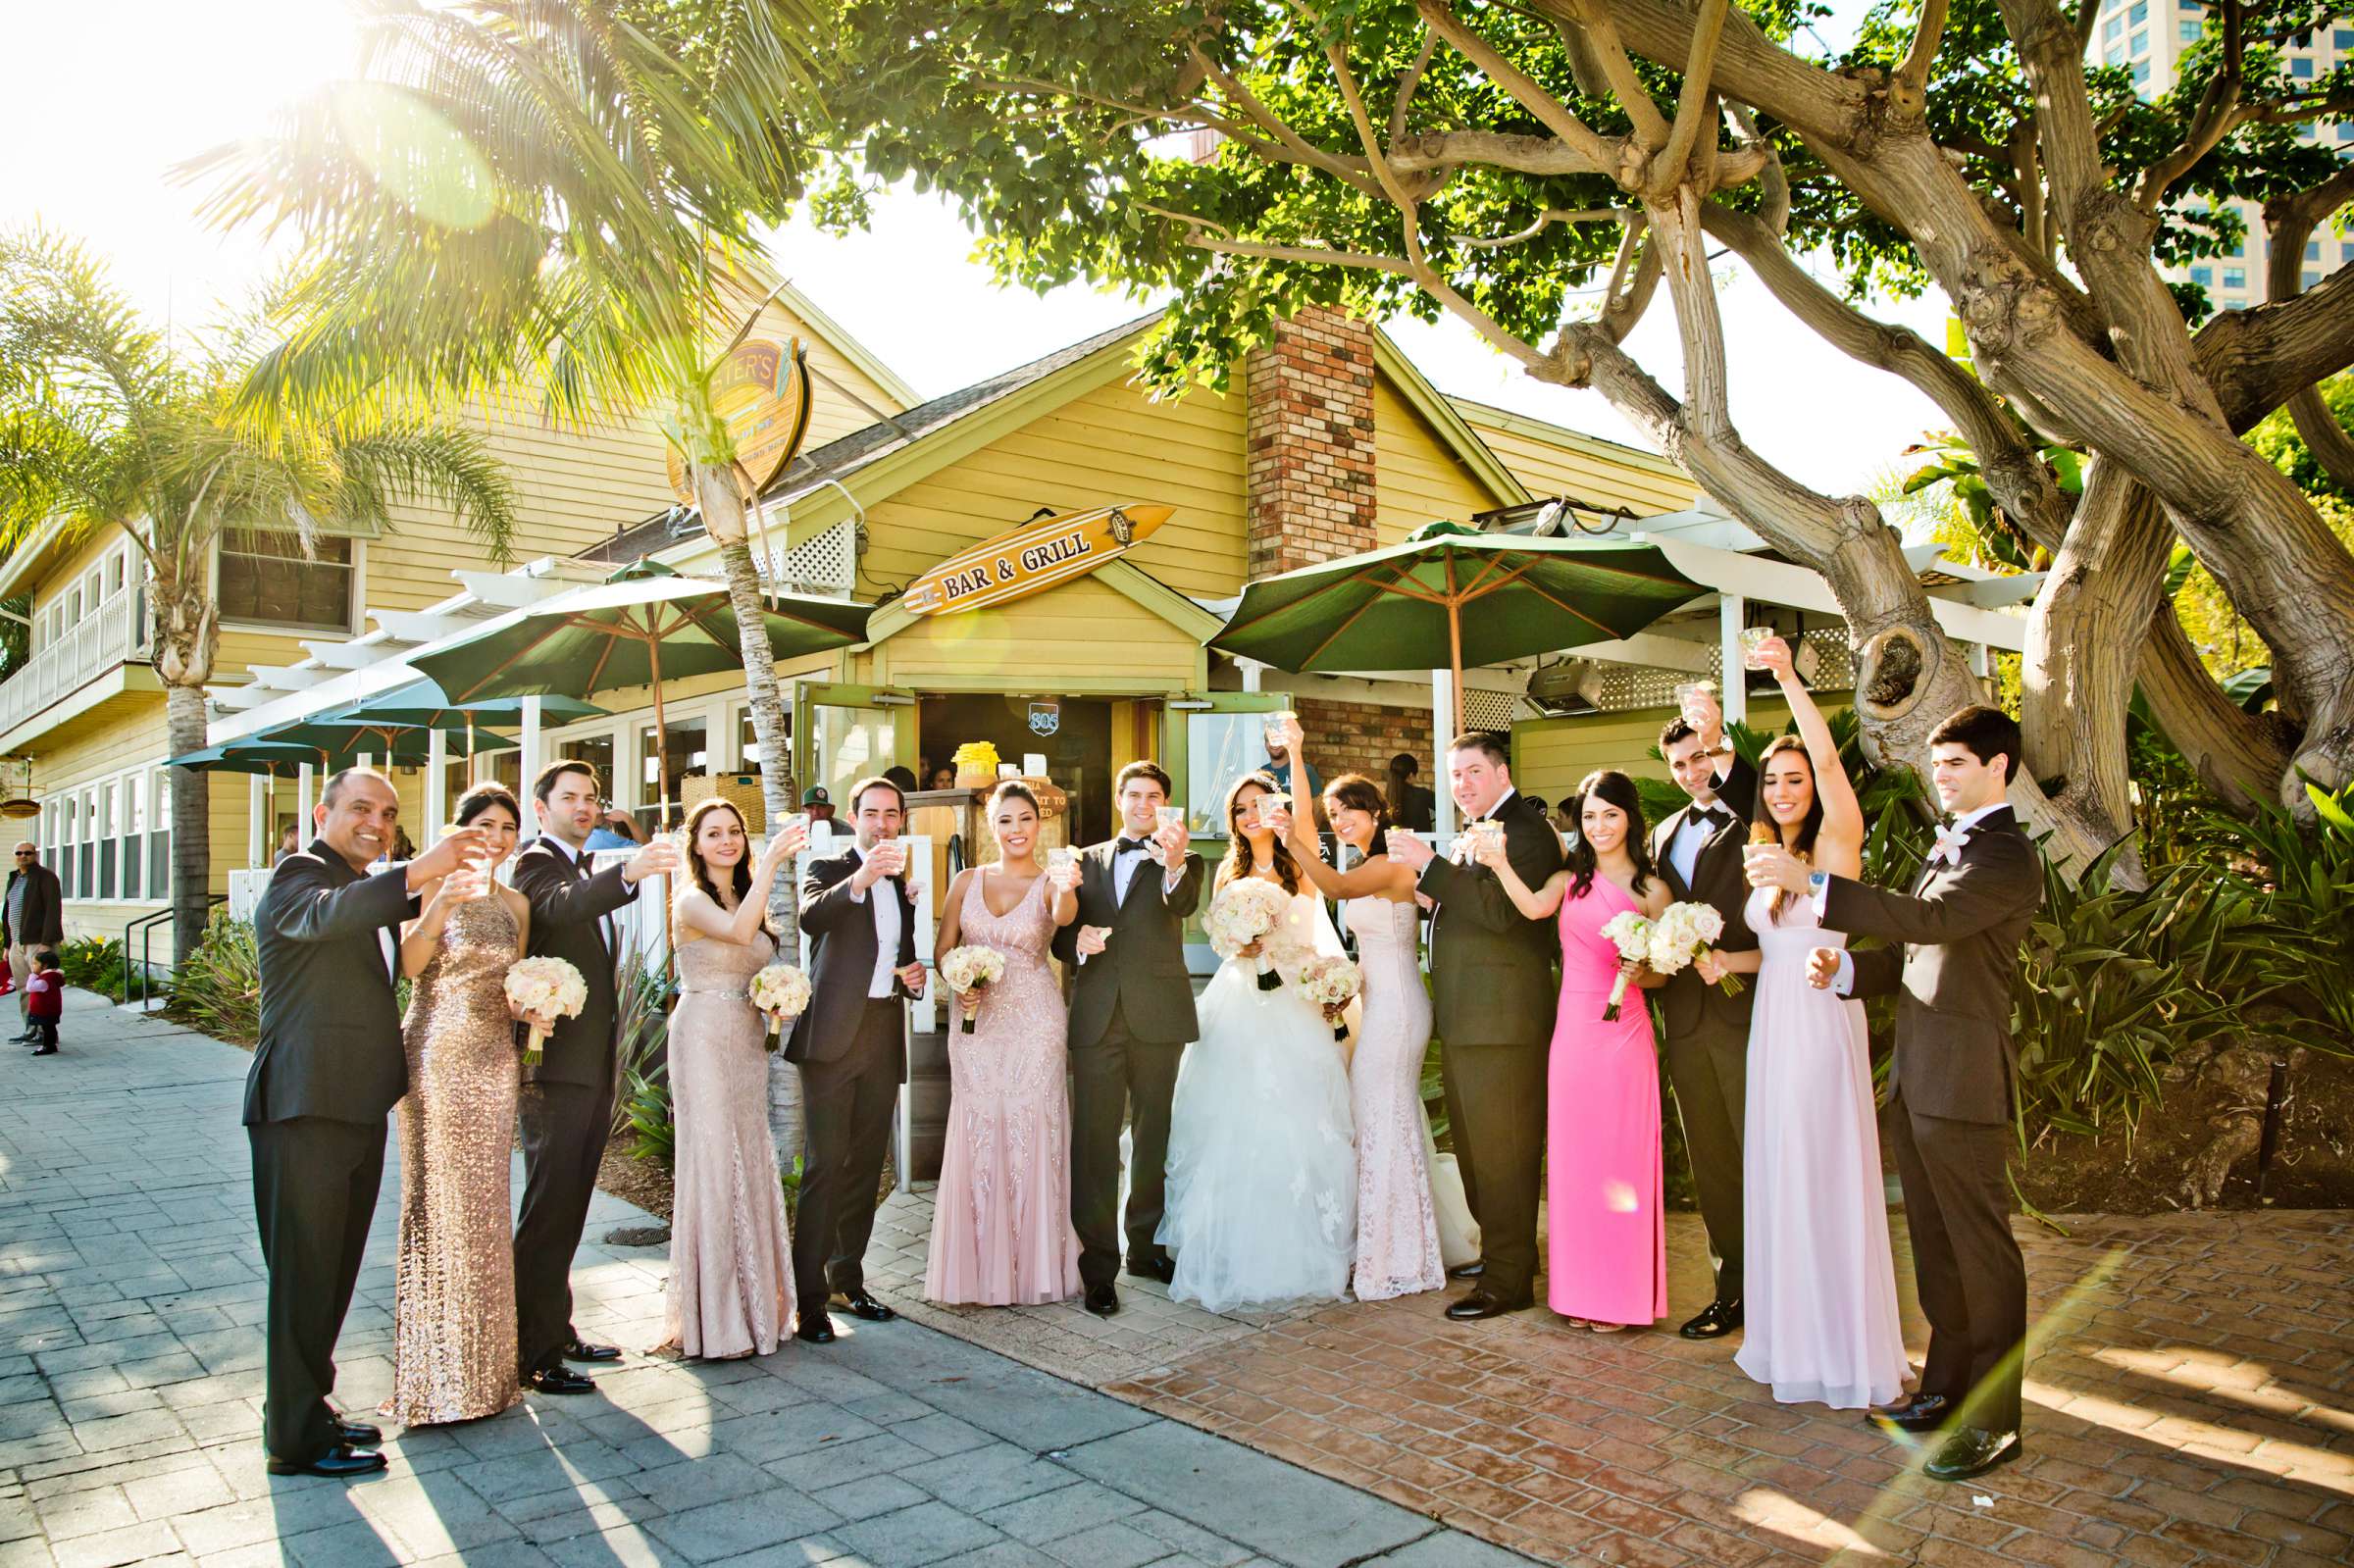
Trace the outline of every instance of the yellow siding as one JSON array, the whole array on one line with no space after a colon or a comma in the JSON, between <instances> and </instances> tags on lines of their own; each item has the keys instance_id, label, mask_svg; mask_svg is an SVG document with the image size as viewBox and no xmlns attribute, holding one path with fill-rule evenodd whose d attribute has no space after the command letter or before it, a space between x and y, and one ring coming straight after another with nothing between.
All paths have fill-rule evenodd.
<instances>
[{"instance_id":1,"label":"yellow siding","mask_svg":"<svg viewBox=\"0 0 2354 1568\"><path fill-rule=\"evenodd\" d=\"M962 548L1017 528L1042 506L1062 512L1132 499L1173 505L1176 515L1127 556L1136 566L1183 593L1214 597L1238 592L1245 569L1244 393L1239 386L1223 396L1203 389L1174 401L1153 402L1135 386L1116 381L1064 404L867 510L872 546L859 565L859 593L866 598L902 585Z\"/></svg>"},{"instance_id":2,"label":"yellow siding","mask_svg":"<svg viewBox=\"0 0 2354 1568\"><path fill-rule=\"evenodd\" d=\"M1681 510L1693 505L1700 491L1688 477L1663 458L1480 405L1454 400L1468 424L1532 494L1542 497L1565 495L1604 506L1625 506L1641 517Z\"/></svg>"},{"instance_id":3,"label":"yellow siding","mask_svg":"<svg viewBox=\"0 0 2354 1568\"><path fill-rule=\"evenodd\" d=\"M1375 473L1377 491L1376 540L1381 547L1401 542L1412 530L1434 520L1468 521L1472 515L1501 504L1383 378L1377 378L1374 388Z\"/></svg>"},{"instance_id":4,"label":"yellow siding","mask_svg":"<svg viewBox=\"0 0 2354 1568\"><path fill-rule=\"evenodd\" d=\"M961 689L981 686L1015 691L1099 690L1177 690L1194 684L1199 649L1183 632L1110 587L1084 577L1004 607L924 618L876 647L872 666L875 683L932 689Z\"/></svg>"}]
</instances>

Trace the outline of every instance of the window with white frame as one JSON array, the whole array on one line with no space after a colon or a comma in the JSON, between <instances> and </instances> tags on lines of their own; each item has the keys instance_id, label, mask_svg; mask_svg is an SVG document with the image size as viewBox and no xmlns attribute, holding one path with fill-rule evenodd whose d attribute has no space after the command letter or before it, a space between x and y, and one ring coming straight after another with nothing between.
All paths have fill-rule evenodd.
<instances>
[{"instance_id":1,"label":"window with white frame","mask_svg":"<svg viewBox=\"0 0 2354 1568\"><path fill-rule=\"evenodd\" d=\"M148 777L144 770L128 775L123 782L120 808L120 832L121 847L119 895L128 901L140 897L144 863L143 842Z\"/></svg>"},{"instance_id":2,"label":"window with white frame","mask_svg":"<svg viewBox=\"0 0 2354 1568\"><path fill-rule=\"evenodd\" d=\"M225 622L298 629L350 632L358 553L352 538L321 537L307 557L293 532L245 529L226 531L220 544L217 597L220 617Z\"/></svg>"}]
</instances>

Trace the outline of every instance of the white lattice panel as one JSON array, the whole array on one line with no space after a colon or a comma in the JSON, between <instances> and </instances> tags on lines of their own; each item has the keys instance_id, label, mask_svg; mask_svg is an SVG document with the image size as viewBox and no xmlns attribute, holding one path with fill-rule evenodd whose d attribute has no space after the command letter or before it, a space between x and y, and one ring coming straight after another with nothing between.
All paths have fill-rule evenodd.
<instances>
[{"instance_id":1,"label":"white lattice panel","mask_svg":"<svg viewBox=\"0 0 2354 1568\"><path fill-rule=\"evenodd\" d=\"M1467 688L1463 693L1463 711L1465 728L1469 731L1509 732L1516 715L1519 699L1515 693L1478 688Z\"/></svg>"},{"instance_id":2,"label":"white lattice panel","mask_svg":"<svg viewBox=\"0 0 2354 1568\"><path fill-rule=\"evenodd\" d=\"M1602 666L1602 690L1596 709L1607 712L1670 707L1676 703L1675 687L1703 676L1718 679L1714 649L1710 650L1712 668L1705 672L1689 672L1642 666L1611 664ZM1845 690L1853 685L1852 656L1844 623L1809 629L1803 635L1803 645L1813 649L1817 663L1807 679L1815 690Z\"/></svg>"},{"instance_id":3,"label":"white lattice panel","mask_svg":"<svg viewBox=\"0 0 2354 1568\"><path fill-rule=\"evenodd\" d=\"M823 594L847 594L855 584L856 530L854 522L844 520L785 551L780 571L772 558L768 581L788 590ZM778 542L783 520L771 520L770 544Z\"/></svg>"}]
</instances>

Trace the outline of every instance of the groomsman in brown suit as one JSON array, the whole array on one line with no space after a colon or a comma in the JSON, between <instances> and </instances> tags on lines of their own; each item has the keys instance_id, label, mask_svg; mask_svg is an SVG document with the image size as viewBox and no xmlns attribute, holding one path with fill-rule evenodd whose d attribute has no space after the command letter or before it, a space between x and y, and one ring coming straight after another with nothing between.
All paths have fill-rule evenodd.
<instances>
[{"instance_id":1,"label":"groomsman in brown suit","mask_svg":"<svg viewBox=\"0 0 2354 1568\"><path fill-rule=\"evenodd\" d=\"M2021 752L2020 726L1997 709L1971 706L1948 718L1929 736L1934 786L1949 815L1910 893L1898 894L1814 871L1775 845L1747 850L1749 881L1816 897L1823 928L1895 944L1870 951L1815 948L1809 965L1812 983L1854 996L1900 993L1886 1128L1902 1181L1919 1300L1932 1332L1918 1391L1905 1405L1869 1418L1887 1430L1947 1434L1923 1471L1935 1480L1967 1480L2020 1456L2026 1300L2024 1262L2009 1225L2008 1163L2017 1056L2009 1021L2020 944L2044 896L2041 860L2003 798Z\"/></svg>"}]
</instances>

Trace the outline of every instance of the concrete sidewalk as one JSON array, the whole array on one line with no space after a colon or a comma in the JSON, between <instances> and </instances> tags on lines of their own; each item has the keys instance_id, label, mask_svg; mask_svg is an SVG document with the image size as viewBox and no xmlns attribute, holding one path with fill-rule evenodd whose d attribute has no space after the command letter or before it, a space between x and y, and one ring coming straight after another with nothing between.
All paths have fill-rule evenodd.
<instances>
[{"instance_id":1,"label":"concrete sidewalk","mask_svg":"<svg viewBox=\"0 0 2354 1568\"><path fill-rule=\"evenodd\" d=\"M1333 1568L1361 1563L1468 1568L1525 1560L1364 1492L909 1322L854 1329L827 1349L793 1343L767 1358L700 1366L631 1356L588 1397L542 1398L485 1423L393 1436L389 1475L359 1484L267 1477L258 1441L263 1292L239 1110L246 1053L73 993L58 1057L0 1051L0 1566L305 1563L652 1564L1067 1564L1077 1568L1258 1563ZM658 1337L664 1250L601 1245L609 1229L645 1218L630 1205L600 1197L575 1271L582 1332L635 1348ZM343 1403L361 1415L389 1388L390 1242L399 1188L388 1171L368 1267L338 1351Z\"/></svg>"}]
</instances>

